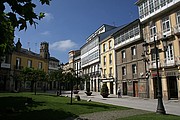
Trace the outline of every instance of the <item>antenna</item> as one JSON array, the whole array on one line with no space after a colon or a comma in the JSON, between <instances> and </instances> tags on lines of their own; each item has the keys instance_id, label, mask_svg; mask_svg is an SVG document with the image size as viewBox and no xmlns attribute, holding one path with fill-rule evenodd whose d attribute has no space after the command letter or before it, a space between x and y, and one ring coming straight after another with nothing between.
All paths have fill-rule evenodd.
<instances>
[{"instance_id":1,"label":"antenna","mask_svg":"<svg viewBox=\"0 0 180 120\"><path fill-rule=\"evenodd\" d=\"M30 52L30 42L28 40L28 49Z\"/></svg>"},{"instance_id":2,"label":"antenna","mask_svg":"<svg viewBox=\"0 0 180 120\"><path fill-rule=\"evenodd\" d=\"M37 43L35 43L35 52L37 52Z\"/></svg>"},{"instance_id":3,"label":"antenna","mask_svg":"<svg viewBox=\"0 0 180 120\"><path fill-rule=\"evenodd\" d=\"M115 27L115 22L113 22L113 26Z\"/></svg>"}]
</instances>

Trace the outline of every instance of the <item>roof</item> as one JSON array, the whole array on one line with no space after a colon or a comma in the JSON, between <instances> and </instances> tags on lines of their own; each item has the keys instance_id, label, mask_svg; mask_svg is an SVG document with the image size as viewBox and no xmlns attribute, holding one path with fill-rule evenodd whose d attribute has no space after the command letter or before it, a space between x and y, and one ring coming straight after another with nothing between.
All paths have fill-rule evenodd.
<instances>
[{"instance_id":1,"label":"roof","mask_svg":"<svg viewBox=\"0 0 180 120\"><path fill-rule=\"evenodd\" d=\"M113 29L103 33L99 35L100 39L100 41L102 41L113 34L114 33L116 32L125 26L126 25L122 25L122 26L117 27Z\"/></svg>"},{"instance_id":2,"label":"roof","mask_svg":"<svg viewBox=\"0 0 180 120\"><path fill-rule=\"evenodd\" d=\"M50 57L49 60L59 62L59 60L54 57Z\"/></svg>"},{"instance_id":3,"label":"roof","mask_svg":"<svg viewBox=\"0 0 180 120\"><path fill-rule=\"evenodd\" d=\"M125 28L130 28L128 27L136 23L137 22L141 23L140 22L140 21L141 20L137 19L133 21L128 24L127 24L123 26L118 30L111 35L114 36L118 34L116 33L118 33L122 30L127 29Z\"/></svg>"},{"instance_id":4,"label":"roof","mask_svg":"<svg viewBox=\"0 0 180 120\"><path fill-rule=\"evenodd\" d=\"M21 48L20 52L26 54L26 55L30 55L36 57L40 57L40 54L38 54L27 49Z\"/></svg>"}]
</instances>

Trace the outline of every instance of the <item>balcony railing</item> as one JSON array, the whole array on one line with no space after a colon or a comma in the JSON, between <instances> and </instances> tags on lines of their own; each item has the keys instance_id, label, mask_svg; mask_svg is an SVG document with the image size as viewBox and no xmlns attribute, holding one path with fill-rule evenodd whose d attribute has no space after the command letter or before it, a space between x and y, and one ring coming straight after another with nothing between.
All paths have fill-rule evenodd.
<instances>
[{"instance_id":1,"label":"balcony railing","mask_svg":"<svg viewBox=\"0 0 180 120\"><path fill-rule=\"evenodd\" d=\"M103 74L103 78L106 78L106 74Z\"/></svg>"},{"instance_id":2,"label":"balcony railing","mask_svg":"<svg viewBox=\"0 0 180 120\"><path fill-rule=\"evenodd\" d=\"M132 77L135 78L137 78L137 74L135 73L133 73Z\"/></svg>"},{"instance_id":3,"label":"balcony railing","mask_svg":"<svg viewBox=\"0 0 180 120\"><path fill-rule=\"evenodd\" d=\"M157 40L161 40L165 38L170 37L174 35L174 28L170 28L168 29L167 29L157 33L151 35L150 33L144 34L144 39L145 39L147 43L153 43L155 38L156 42Z\"/></svg>"},{"instance_id":4,"label":"balcony railing","mask_svg":"<svg viewBox=\"0 0 180 120\"><path fill-rule=\"evenodd\" d=\"M177 56L175 61L176 63L176 65L180 65L180 56Z\"/></svg>"},{"instance_id":5,"label":"balcony railing","mask_svg":"<svg viewBox=\"0 0 180 120\"><path fill-rule=\"evenodd\" d=\"M122 75L122 79L126 79L126 75Z\"/></svg>"},{"instance_id":6,"label":"balcony railing","mask_svg":"<svg viewBox=\"0 0 180 120\"><path fill-rule=\"evenodd\" d=\"M174 27L174 32L176 35L180 35L180 23L178 24Z\"/></svg>"},{"instance_id":7,"label":"balcony railing","mask_svg":"<svg viewBox=\"0 0 180 120\"><path fill-rule=\"evenodd\" d=\"M110 72L109 77L113 77L113 74L111 73Z\"/></svg>"},{"instance_id":8,"label":"balcony railing","mask_svg":"<svg viewBox=\"0 0 180 120\"><path fill-rule=\"evenodd\" d=\"M171 59L165 59L161 61L161 67L165 67L172 66L176 65L176 62L174 58L169 58Z\"/></svg>"},{"instance_id":9,"label":"balcony railing","mask_svg":"<svg viewBox=\"0 0 180 120\"><path fill-rule=\"evenodd\" d=\"M157 68L155 59L154 61L150 61L149 68L149 69L153 69ZM161 64L159 60L158 63L158 67L161 67Z\"/></svg>"}]
</instances>

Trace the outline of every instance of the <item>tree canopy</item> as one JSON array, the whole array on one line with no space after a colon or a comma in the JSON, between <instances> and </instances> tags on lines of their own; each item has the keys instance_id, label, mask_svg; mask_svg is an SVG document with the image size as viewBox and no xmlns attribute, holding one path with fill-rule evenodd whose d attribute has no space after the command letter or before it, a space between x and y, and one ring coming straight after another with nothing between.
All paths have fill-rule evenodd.
<instances>
[{"instance_id":1,"label":"tree canopy","mask_svg":"<svg viewBox=\"0 0 180 120\"><path fill-rule=\"evenodd\" d=\"M34 0L0 0L0 34L1 32L0 39L0 54L1 52L0 58L11 51L14 43L14 32L15 28L18 28L20 32L20 30L26 30L27 28L27 24L33 25L36 27L37 24L36 20L39 20L45 16L46 15L42 12L38 13L33 12L36 7L36 3L35 5ZM39 1L42 5L47 4L45 5L49 5L51 0L39 0ZM6 9L6 8L8 5L10 9Z\"/></svg>"}]
</instances>

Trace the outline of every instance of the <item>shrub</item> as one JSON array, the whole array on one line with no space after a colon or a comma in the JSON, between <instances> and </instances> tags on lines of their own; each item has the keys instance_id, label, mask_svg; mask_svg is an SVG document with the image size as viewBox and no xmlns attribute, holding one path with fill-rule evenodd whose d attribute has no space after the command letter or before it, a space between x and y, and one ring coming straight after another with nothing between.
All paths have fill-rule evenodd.
<instances>
[{"instance_id":1,"label":"shrub","mask_svg":"<svg viewBox=\"0 0 180 120\"><path fill-rule=\"evenodd\" d=\"M104 83L102 86L100 94L103 95L109 95L109 91L107 85Z\"/></svg>"}]
</instances>

